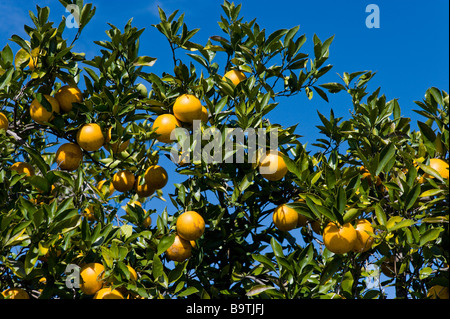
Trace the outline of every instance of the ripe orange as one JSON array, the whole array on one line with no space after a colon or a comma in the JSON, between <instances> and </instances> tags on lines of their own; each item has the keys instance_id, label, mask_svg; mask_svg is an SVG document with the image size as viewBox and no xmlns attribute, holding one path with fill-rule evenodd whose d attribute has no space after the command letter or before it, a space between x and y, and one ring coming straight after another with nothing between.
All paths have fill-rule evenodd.
<instances>
[{"instance_id":1,"label":"ripe orange","mask_svg":"<svg viewBox=\"0 0 450 319\"><path fill-rule=\"evenodd\" d=\"M107 288L103 288L97 291L94 296L93 299L125 299L121 292L116 289L112 289L111 287L105 287Z\"/></svg>"},{"instance_id":2,"label":"ripe orange","mask_svg":"<svg viewBox=\"0 0 450 319\"><path fill-rule=\"evenodd\" d=\"M193 95L187 94L183 94L177 98L173 106L173 112L175 116L179 121L187 123L192 123L196 119L201 119L202 113L202 106L200 100Z\"/></svg>"},{"instance_id":3,"label":"ripe orange","mask_svg":"<svg viewBox=\"0 0 450 319\"><path fill-rule=\"evenodd\" d=\"M105 140L101 128L98 124L94 123L89 123L82 126L78 131L76 136L78 145L82 148L87 151L95 151L99 149L103 146Z\"/></svg>"},{"instance_id":4,"label":"ripe orange","mask_svg":"<svg viewBox=\"0 0 450 319\"><path fill-rule=\"evenodd\" d=\"M55 160L59 167L64 170L73 171L77 169L82 161L83 155L81 149L77 144L73 143L65 143L58 148L56 155Z\"/></svg>"},{"instance_id":5,"label":"ripe orange","mask_svg":"<svg viewBox=\"0 0 450 319\"><path fill-rule=\"evenodd\" d=\"M282 231L289 231L297 227L298 219L298 213L293 209L284 204L282 204L277 207L274 211L273 216L273 221L276 227Z\"/></svg>"},{"instance_id":6,"label":"ripe orange","mask_svg":"<svg viewBox=\"0 0 450 319\"><path fill-rule=\"evenodd\" d=\"M143 220L142 225L144 228L148 228L151 224L152 220L150 216L148 216Z\"/></svg>"},{"instance_id":7,"label":"ripe orange","mask_svg":"<svg viewBox=\"0 0 450 319\"><path fill-rule=\"evenodd\" d=\"M192 248L190 242L182 238L178 235L176 235L173 243L166 251L167 257L171 260L179 262L181 262L187 259L191 256L192 252Z\"/></svg>"},{"instance_id":8,"label":"ripe orange","mask_svg":"<svg viewBox=\"0 0 450 319\"><path fill-rule=\"evenodd\" d=\"M128 265L127 266L127 267L130 273L130 281L132 281L136 282L138 279L137 273L136 273L135 269Z\"/></svg>"},{"instance_id":9,"label":"ripe orange","mask_svg":"<svg viewBox=\"0 0 450 319\"><path fill-rule=\"evenodd\" d=\"M54 118L54 114L52 113L59 113L60 111L60 107L58 102L55 98L48 95L44 95L44 97L51 105L52 111L49 111L36 99L33 100L30 106L30 115L32 119L36 122L40 124L44 124L46 122L51 122Z\"/></svg>"},{"instance_id":10,"label":"ripe orange","mask_svg":"<svg viewBox=\"0 0 450 319\"><path fill-rule=\"evenodd\" d=\"M129 171L125 170L123 170L114 174L112 181L114 187L117 191L122 192L126 192L132 189L134 185L135 181L135 177L134 174Z\"/></svg>"},{"instance_id":11,"label":"ripe orange","mask_svg":"<svg viewBox=\"0 0 450 319\"><path fill-rule=\"evenodd\" d=\"M170 114L163 114L158 116L155 120L153 124L152 129L156 129L156 131L155 132L159 135L155 138L159 141L163 143L171 143L171 140L172 141L170 137L172 130L173 130L178 127L181 127L181 123L179 121L174 115Z\"/></svg>"},{"instance_id":12,"label":"ripe orange","mask_svg":"<svg viewBox=\"0 0 450 319\"><path fill-rule=\"evenodd\" d=\"M145 177L145 183L147 183L151 189L160 189L164 187L167 183L168 181L168 175L166 170L162 167L158 165L151 165L146 169L144 177Z\"/></svg>"},{"instance_id":13,"label":"ripe orange","mask_svg":"<svg viewBox=\"0 0 450 319\"><path fill-rule=\"evenodd\" d=\"M9 125L9 123L8 119L4 113L0 112L0 130L2 129L7 130Z\"/></svg>"},{"instance_id":14,"label":"ripe orange","mask_svg":"<svg viewBox=\"0 0 450 319\"><path fill-rule=\"evenodd\" d=\"M38 47L34 48L31 52L31 56L25 49L22 48L18 50L15 56L14 63L15 67L18 68L24 63L28 60L28 64L24 67L28 66L30 70L34 70L37 64L37 58L40 52L40 48Z\"/></svg>"},{"instance_id":15,"label":"ripe orange","mask_svg":"<svg viewBox=\"0 0 450 319\"><path fill-rule=\"evenodd\" d=\"M357 234L357 238L354 245L353 250L357 252L364 252L370 249L371 249L373 242L374 238L369 235L366 231L373 233L373 228L371 224L368 220L364 219L361 219L357 221L355 231L356 229Z\"/></svg>"},{"instance_id":16,"label":"ripe orange","mask_svg":"<svg viewBox=\"0 0 450 319\"><path fill-rule=\"evenodd\" d=\"M3 291L2 294L5 297L3 298L12 299L30 299L30 297L28 293L24 290L20 288L10 288Z\"/></svg>"},{"instance_id":17,"label":"ripe orange","mask_svg":"<svg viewBox=\"0 0 450 319\"><path fill-rule=\"evenodd\" d=\"M187 211L180 215L177 220L176 224L177 234L187 241L196 240L201 237L204 232L205 228L205 221L201 215L194 211Z\"/></svg>"},{"instance_id":18,"label":"ripe orange","mask_svg":"<svg viewBox=\"0 0 450 319\"><path fill-rule=\"evenodd\" d=\"M136 205L141 207L142 209L142 205L141 202L137 201L133 201L132 203L131 201L127 203L127 206L125 210L127 214L129 213L129 209L128 206L135 207Z\"/></svg>"},{"instance_id":19,"label":"ripe orange","mask_svg":"<svg viewBox=\"0 0 450 319\"><path fill-rule=\"evenodd\" d=\"M427 297L431 299L449 299L449 288L447 287L442 286L438 285L435 285L430 288L427 294Z\"/></svg>"},{"instance_id":20,"label":"ripe orange","mask_svg":"<svg viewBox=\"0 0 450 319\"><path fill-rule=\"evenodd\" d=\"M202 110L201 119L202 122L207 123L208 121L208 111L206 107L204 106L202 106Z\"/></svg>"},{"instance_id":21,"label":"ripe orange","mask_svg":"<svg viewBox=\"0 0 450 319\"><path fill-rule=\"evenodd\" d=\"M82 281L80 288L82 292L88 295L93 295L102 288L104 283L102 279L104 271L104 266L99 263L89 263L81 267L80 274Z\"/></svg>"},{"instance_id":22,"label":"ripe orange","mask_svg":"<svg viewBox=\"0 0 450 319\"><path fill-rule=\"evenodd\" d=\"M287 171L287 167L283 159L280 154L282 152L277 152L271 151L273 152L267 152L260 162L259 167L259 171L261 175L265 178L270 181L277 181L282 179L286 175Z\"/></svg>"},{"instance_id":23,"label":"ripe orange","mask_svg":"<svg viewBox=\"0 0 450 319\"><path fill-rule=\"evenodd\" d=\"M341 226L333 222L328 223L323 232L323 241L327 249L336 254L343 254L348 252L352 250L357 239L357 233L354 227L349 223L347 223Z\"/></svg>"},{"instance_id":24,"label":"ripe orange","mask_svg":"<svg viewBox=\"0 0 450 319\"><path fill-rule=\"evenodd\" d=\"M312 229L316 234L321 235L322 233L321 229L322 227L321 223L319 221L315 220L311 221L309 221L310 224Z\"/></svg>"},{"instance_id":25,"label":"ripe orange","mask_svg":"<svg viewBox=\"0 0 450 319\"><path fill-rule=\"evenodd\" d=\"M13 170L20 174L24 174L25 173L28 177L33 176L35 175L35 171L33 167L28 163L24 162L17 162L12 165L11 164L10 170Z\"/></svg>"},{"instance_id":26,"label":"ripe orange","mask_svg":"<svg viewBox=\"0 0 450 319\"><path fill-rule=\"evenodd\" d=\"M68 85L64 86L63 86L56 92L55 97L59 103L61 109L65 112L70 112L73 106L72 103L81 103L83 100L82 92L76 87L72 87Z\"/></svg>"},{"instance_id":27,"label":"ripe orange","mask_svg":"<svg viewBox=\"0 0 450 319\"><path fill-rule=\"evenodd\" d=\"M429 166L438 172L442 178L447 179L449 179L449 164L442 160L437 158L432 158L431 160L430 158L430 162ZM426 177L433 178L435 177L429 176Z\"/></svg>"},{"instance_id":28,"label":"ripe orange","mask_svg":"<svg viewBox=\"0 0 450 319\"><path fill-rule=\"evenodd\" d=\"M110 144L110 143L112 136L112 128L111 126L108 130L108 132L105 141L105 148L109 150L111 150L115 153L119 153L125 151L128 146L130 142L130 140L122 141L121 139L118 141L114 143Z\"/></svg>"},{"instance_id":29,"label":"ripe orange","mask_svg":"<svg viewBox=\"0 0 450 319\"><path fill-rule=\"evenodd\" d=\"M96 221L96 216L95 218L94 210L93 206L89 206L83 211L82 216L86 218L87 218L88 221L92 221L90 222Z\"/></svg>"},{"instance_id":30,"label":"ripe orange","mask_svg":"<svg viewBox=\"0 0 450 319\"><path fill-rule=\"evenodd\" d=\"M141 186L140 184L141 176L138 176L136 179L134 187L137 195L140 197L147 197L151 195L155 192L155 189L151 188L151 187L148 183L144 181L144 182Z\"/></svg>"},{"instance_id":31,"label":"ripe orange","mask_svg":"<svg viewBox=\"0 0 450 319\"><path fill-rule=\"evenodd\" d=\"M231 70L227 72L226 73L221 80L226 81L227 78L232 81L232 82L235 86L239 84L242 81L246 79L246 78L245 74L238 70Z\"/></svg>"},{"instance_id":32,"label":"ripe orange","mask_svg":"<svg viewBox=\"0 0 450 319\"><path fill-rule=\"evenodd\" d=\"M112 182L110 182L108 188L104 194L105 195L108 197L112 195L114 192L115 191L114 186ZM103 180L98 183L96 188L101 192L102 192L103 185L105 184L106 180Z\"/></svg>"},{"instance_id":33,"label":"ripe orange","mask_svg":"<svg viewBox=\"0 0 450 319\"><path fill-rule=\"evenodd\" d=\"M362 179L367 179L369 185L373 184L372 183L372 180L370 172L363 166L362 167L361 165L360 170L362 173ZM378 175L377 178L376 185L379 186L382 182L380 177Z\"/></svg>"}]
</instances>

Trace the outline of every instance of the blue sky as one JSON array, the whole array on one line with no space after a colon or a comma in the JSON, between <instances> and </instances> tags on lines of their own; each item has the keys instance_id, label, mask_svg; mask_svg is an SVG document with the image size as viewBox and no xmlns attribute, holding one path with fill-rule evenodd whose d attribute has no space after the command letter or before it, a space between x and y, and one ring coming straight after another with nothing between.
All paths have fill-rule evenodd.
<instances>
[{"instance_id":1,"label":"blue sky","mask_svg":"<svg viewBox=\"0 0 450 319\"><path fill-rule=\"evenodd\" d=\"M385 0L319 1L286 1L244 0L241 12L245 22L256 18L260 26L266 29L266 34L282 28L291 28L300 24L299 34L305 34L308 40L301 51L312 54L312 38L315 33L322 41L335 34L328 62L335 66L323 79L323 83L340 81L336 73L370 70L378 72L369 85L371 91L381 86L381 92L386 94L388 100L398 98L404 116L412 118L412 127L417 128L416 121L421 119L412 110L417 108L413 101L422 99L427 88L434 86L449 91L449 4L447 0L422 1L414 0L403 0L389 1ZM157 61L150 71L159 74L165 71L171 72L173 68L169 47L165 38L151 25L159 22L157 6L169 13L177 9L185 13L185 21L190 29L201 28L191 41L204 44L210 36L222 34L216 22L220 20L222 0L156 0L120 1L92 0L98 11L84 31L75 48L79 52L86 52L87 58L91 58L100 50L92 41L108 39L104 31L108 29L107 21L122 29L126 22L133 17L133 26L146 29L141 38L140 54L156 57ZM321 125L316 110L327 116L332 107L336 116L347 118L352 107L350 97L342 93L329 96L329 104L316 95L310 102L303 94L287 99L279 99L280 104L270 115L271 122L279 123L286 127L299 123L297 133L303 136L301 142L310 144L319 137L316 125ZM0 50L14 33L24 37L23 24L31 24L27 10L37 11L32 3L51 8L51 20L59 23L61 16L68 14L57 0L30 1L26 0L1 0L0 8ZM366 28L366 7L369 3L378 5L380 12L380 29ZM165 203L153 200L145 208L156 208L161 211L168 204L170 214L170 199ZM169 184L182 181L181 176L171 173ZM71 40L77 30L66 29L66 36ZM166 162L169 172L175 167L172 163ZM174 187L166 186L164 193L171 192ZM19 47L9 41L15 52ZM186 57L185 61L190 62L190 58Z\"/></svg>"}]
</instances>

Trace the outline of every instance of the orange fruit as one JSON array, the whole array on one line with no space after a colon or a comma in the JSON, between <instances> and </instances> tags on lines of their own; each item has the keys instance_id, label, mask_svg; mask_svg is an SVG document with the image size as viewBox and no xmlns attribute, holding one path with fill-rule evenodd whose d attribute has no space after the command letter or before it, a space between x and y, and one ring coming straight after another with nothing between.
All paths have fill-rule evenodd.
<instances>
[{"instance_id":1,"label":"orange fruit","mask_svg":"<svg viewBox=\"0 0 450 319\"><path fill-rule=\"evenodd\" d=\"M449 288L447 287L442 286L438 285L435 285L430 288L427 294L427 297L431 299L449 299Z\"/></svg>"},{"instance_id":2,"label":"orange fruit","mask_svg":"<svg viewBox=\"0 0 450 319\"><path fill-rule=\"evenodd\" d=\"M202 113L202 106L200 100L193 95L187 94L183 94L177 98L173 106L173 111L174 115L179 121L187 123L192 123L196 119L201 119Z\"/></svg>"},{"instance_id":3,"label":"orange fruit","mask_svg":"<svg viewBox=\"0 0 450 319\"><path fill-rule=\"evenodd\" d=\"M222 79L224 81L226 81L227 78L232 81L232 82L235 86L239 84L242 81L246 79L246 76L241 71L237 70L231 70L227 72L226 72Z\"/></svg>"},{"instance_id":4,"label":"orange fruit","mask_svg":"<svg viewBox=\"0 0 450 319\"><path fill-rule=\"evenodd\" d=\"M267 152L265 156L261 160L259 166L259 171L261 175L265 178L270 181L277 181L282 179L286 175L287 171L287 167L283 159L280 154L282 154L281 152L277 152L271 151L272 152Z\"/></svg>"},{"instance_id":5,"label":"orange fruit","mask_svg":"<svg viewBox=\"0 0 450 319\"><path fill-rule=\"evenodd\" d=\"M110 181L109 186L104 195L108 196L107 197L111 196L114 192L115 191L114 186L112 182L111 183ZM103 185L105 184L106 180L103 180L98 183L96 188L101 192L102 192Z\"/></svg>"},{"instance_id":6,"label":"orange fruit","mask_svg":"<svg viewBox=\"0 0 450 319\"><path fill-rule=\"evenodd\" d=\"M204 232L205 228L205 221L201 215L194 211L188 211L181 214L178 218L176 224L177 234L187 241L196 240L201 237Z\"/></svg>"},{"instance_id":7,"label":"orange fruit","mask_svg":"<svg viewBox=\"0 0 450 319\"><path fill-rule=\"evenodd\" d=\"M315 220L314 221L310 221L310 224L312 229L316 234L321 235L322 231L321 230L321 223L319 221Z\"/></svg>"},{"instance_id":8,"label":"orange fruit","mask_svg":"<svg viewBox=\"0 0 450 319\"><path fill-rule=\"evenodd\" d=\"M82 292L88 295L93 295L102 288L104 283L102 279L104 270L104 266L99 263L89 263L80 268L80 275L82 283L80 284L80 288Z\"/></svg>"},{"instance_id":9,"label":"orange fruit","mask_svg":"<svg viewBox=\"0 0 450 319\"><path fill-rule=\"evenodd\" d=\"M137 201L132 201L134 202L129 201L131 202L127 203L127 206L125 210L127 214L129 213L129 209L128 206L135 207L136 207L136 205L141 207L142 209L142 205L141 202Z\"/></svg>"},{"instance_id":10,"label":"orange fruit","mask_svg":"<svg viewBox=\"0 0 450 319\"><path fill-rule=\"evenodd\" d=\"M192 252L192 248L190 242L182 238L178 235L176 235L173 244L166 250L166 254L169 259L174 261L181 262L187 259L191 256Z\"/></svg>"},{"instance_id":11,"label":"orange fruit","mask_svg":"<svg viewBox=\"0 0 450 319\"><path fill-rule=\"evenodd\" d=\"M10 170L13 170L20 174L24 174L25 173L28 177L33 176L35 175L35 171L33 167L28 163L24 162L17 162L12 165L11 164Z\"/></svg>"},{"instance_id":12,"label":"orange fruit","mask_svg":"<svg viewBox=\"0 0 450 319\"><path fill-rule=\"evenodd\" d=\"M73 104L71 103L81 103L83 100L82 92L76 87L68 86L70 85L67 85L63 86L56 92L55 97L57 100L59 104L62 111L66 112L66 113L71 111Z\"/></svg>"},{"instance_id":13,"label":"orange fruit","mask_svg":"<svg viewBox=\"0 0 450 319\"><path fill-rule=\"evenodd\" d=\"M84 125L78 130L76 138L79 146L86 151L95 151L99 149L103 146L105 140L101 128L98 124L94 123L89 123Z\"/></svg>"},{"instance_id":14,"label":"orange fruit","mask_svg":"<svg viewBox=\"0 0 450 319\"><path fill-rule=\"evenodd\" d=\"M83 217L87 218L87 220L92 222L95 221L96 221L96 216L95 218L94 210L93 206L88 206L84 211L82 215Z\"/></svg>"},{"instance_id":15,"label":"orange fruit","mask_svg":"<svg viewBox=\"0 0 450 319\"><path fill-rule=\"evenodd\" d=\"M114 143L110 144L110 143L112 136L112 128L111 126L108 130L108 132L105 141L105 145L108 150L112 150L115 153L119 153L125 151L128 146L130 142L130 140L122 141L120 140Z\"/></svg>"},{"instance_id":16,"label":"orange fruit","mask_svg":"<svg viewBox=\"0 0 450 319\"><path fill-rule=\"evenodd\" d=\"M55 161L61 169L69 171L73 171L77 169L82 161L83 157L82 150L77 144L73 143L65 143L59 147L56 153Z\"/></svg>"},{"instance_id":17,"label":"orange fruit","mask_svg":"<svg viewBox=\"0 0 450 319\"><path fill-rule=\"evenodd\" d=\"M158 135L156 138L159 141L163 143L171 143L171 140L172 141L170 137L172 130L173 130L178 127L181 127L181 124L175 116L171 114L162 114L157 117L154 122L152 127Z\"/></svg>"},{"instance_id":18,"label":"orange fruit","mask_svg":"<svg viewBox=\"0 0 450 319\"><path fill-rule=\"evenodd\" d=\"M334 222L328 223L323 232L323 241L327 249L336 254L343 254L348 252L352 250L357 239L357 233L354 227L349 223L347 223L341 226Z\"/></svg>"},{"instance_id":19,"label":"orange fruit","mask_svg":"<svg viewBox=\"0 0 450 319\"><path fill-rule=\"evenodd\" d=\"M123 170L114 174L112 181L112 183L115 189L120 192L126 192L132 189L134 185L135 181L135 177L134 174L129 171L125 170Z\"/></svg>"},{"instance_id":20,"label":"orange fruit","mask_svg":"<svg viewBox=\"0 0 450 319\"><path fill-rule=\"evenodd\" d=\"M297 227L298 219L298 213L293 209L284 204L282 204L277 207L274 211L273 216L273 221L275 225L279 230L284 231L289 231Z\"/></svg>"},{"instance_id":21,"label":"orange fruit","mask_svg":"<svg viewBox=\"0 0 450 319\"><path fill-rule=\"evenodd\" d=\"M147 197L151 195L155 192L155 189L151 188L151 187L148 183L144 181L144 182L141 186L140 184L141 176L138 176L135 182L134 189L135 187L136 194L140 197Z\"/></svg>"},{"instance_id":22,"label":"orange fruit","mask_svg":"<svg viewBox=\"0 0 450 319\"><path fill-rule=\"evenodd\" d=\"M202 109L201 118L200 118L202 122L207 123L208 121L208 111L206 107L204 106L202 106Z\"/></svg>"},{"instance_id":23,"label":"orange fruit","mask_svg":"<svg viewBox=\"0 0 450 319\"><path fill-rule=\"evenodd\" d=\"M430 162L429 166L438 172L442 178L447 179L449 179L449 164L442 160L437 158L432 158L431 160L430 158ZM432 176L427 176L427 177L431 178L435 178Z\"/></svg>"},{"instance_id":24,"label":"orange fruit","mask_svg":"<svg viewBox=\"0 0 450 319\"><path fill-rule=\"evenodd\" d=\"M28 293L24 290L20 288L10 288L3 291L2 294L5 297L3 298L12 299L30 299L30 297Z\"/></svg>"},{"instance_id":25,"label":"orange fruit","mask_svg":"<svg viewBox=\"0 0 450 319\"><path fill-rule=\"evenodd\" d=\"M130 273L130 280L136 282L138 279L137 273L136 273L135 269L128 265L127 266L127 267Z\"/></svg>"},{"instance_id":26,"label":"orange fruit","mask_svg":"<svg viewBox=\"0 0 450 319\"><path fill-rule=\"evenodd\" d=\"M144 219L142 223L142 225L144 228L148 228L151 224L152 220L150 216L148 216L145 218Z\"/></svg>"},{"instance_id":27,"label":"orange fruit","mask_svg":"<svg viewBox=\"0 0 450 319\"><path fill-rule=\"evenodd\" d=\"M37 64L37 59L40 52L40 48L38 47L34 48L31 52L31 56L25 49L22 48L18 50L15 56L14 63L15 67L18 68L24 63L28 60L28 64L24 67L28 66L30 70L34 70Z\"/></svg>"},{"instance_id":28,"label":"orange fruit","mask_svg":"<svg viewBox=\"0 0 450 319\"><path fill-rule=\"evenodd\" d=\"M144 177L145 177L145 181L151 189L160 189L164 187L167 183L168 181L168 176L167 172L162 166L156 165L151 165L146 169Z\"/></svg>"},{"instance_id":29,"label":"orange fruit","mask_svg":"<svg viewBox=\"0 0 450 319\"><path fill-rule=\"evenodd\" d=\"M0 112L0 130L2 129L7 130L9 125L9 123L8 119L4 113Z\"/></svg>"},{"instance_id":30,"label":"orange fruit","mask_svg":"<svg viewBox=\"0 0 450 319\"><path fill-rule=\"evenodd\" d=\"M58 102L55 98L48 95L44 95L44 97L51 105L52 111L49 111L36 99L33 100L30 106L30 115L32 119L36 122L40 124L44 124L46 122L51 122L54 118L54 114L52 113L59 113L60 111L60 107Z\"/></svg>"},{"instance_id":31,"label":"orange fruit","mask_svg":"<svg viewBox=\"0 0 450 319\"><path fill-rule=\"evenodd\" d=\"M363 166L362 167L361 165L360 170L362 173L362 179L367 179L369 185L373 184L372 183L372 180L371 175L367 169ZM380 177L378 175L377 178L376 185L379 186L382 182Z\"/></svg>"},{"instance_id":32,"label":"orange fruit","mask_svg":"<svg viewBox=\"0 0 450 319\"><path fill-rule=\"evenodd\" d=\"M370 249L371 249L373 242L374 238L369 235L366 231L373 233L373 228L371 224L368 220L364 219L361 219L356 222L356 226L355 229L357 233L357 238L354 245L353 250L357 252L364 252Z\"/></svg>"},{"instance_id":33,"label":"orange fruit","mask_svg":"<svg viewBox=\"0 0 450 319\"><path fill-rule=\"evenodd\" d=\"M103 288L97 291L94 296L93 299L125 299L121 292L120 291L116 289L112 289L111 287L105 287L107 288Z\"/></svg>"}]
</instances>

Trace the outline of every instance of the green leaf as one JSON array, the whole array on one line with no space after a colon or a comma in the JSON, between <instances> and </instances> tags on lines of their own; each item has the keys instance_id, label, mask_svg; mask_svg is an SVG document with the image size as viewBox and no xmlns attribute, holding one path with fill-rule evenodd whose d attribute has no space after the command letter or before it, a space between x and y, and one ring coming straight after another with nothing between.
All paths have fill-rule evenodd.
<instances>
[{"instance_id":1,"label":"green leaf","mask_svg":"<svg viewBox=\"0 0 450 319\"><path fill-rule=\"evenodd\" d=\"M153 66L157 59L152 57L146 56L140 56L133 61L133 65L136 66Z\"/></svg>"},{"instance_id":2,"label":"green leaf","mask_svg":"<svg viewBox=\"0 0 450 319\"><path fill-rule=\"evenodd\" d=\"M275 256L282 257L284 257L284 255L282 247L273 236L271 239L271 245L274 252Z\"/></svg>"},{"instance_id":3,"label":"green leaf","mask_svg":"<svg viewBox=\"0 0 450 319\"><path fill-rule=\"evenodd\" d=\"M189 287L185 289L185 290L178 294L178 297L185 297L198 292L199 290L197 288L193 287Z\"/></svg>"},{"instance_id":4,"label":"green leaf","mask_svg":"<svg viewBox=\"0 0 450 319\"><path fill-rule=\"evenodd\" d=\"M254 296L259 294L267 290L271 289L275 289L277 288L269 285L255 285L257 286L253 286L246 294L246 296Z\"/></svg>"},{"instance_id":5,"label":"green leaf","mask_svg":"<svg viewBox=\"0 0 450 319\"><path fill-rule=\"evenodd\" d=\"M379 162L375 174L377 177L380 173L391 160L395 155L395 148L394 143L390 143L390 144L384 147L380 154L380 160Z\"/></svg>"},{"instance_id":6,"label":"green leaf","mask_svg":"<svg viewBox=\"0 0 450 319\"><path fill-rule=\"evenodd\" d=\"M262 255L252 254L253 259L259 262L267 267L271 270L275 272L276 270L276 269L273 263L269 258L264 255Z\"/></svg>"},{"instance_id":7,"label":"green leaf","mask_svg":"<svg viewBox=\"0 0 450 319\"><path fill-rule=\"evenodd\" d=\"M162 238L158 244L157 249L157 255L159 255L166 251L173 243L175 239L175 234L168 234Z\"/></svg>"},{"instance_id":8,"label":"green leaf","mask_svg":"<svg viewBox=\"0 0 450 319\"><path fill-rule=\"evenodd\" d=\"M421 188L420 184L416 184L408 193L405 200L405 209L408 210L414 205L416 201L419 196L421 189Z\"/></svg>"},{"instance_id":9,"label":"green leaf","mask_svg":"<svg viewBox=\"0 0 450 319\"><path fill-rule=\"evenodd\" d=\"M152 270L153 277L155 280L162 276L164 272L164 268L162 263L159 257L155 254L153 257Z\"/></svg>"},{"instance_id":10,"label":"green leaf","mask_svg":"<svg viewBox=\"0 0 450 319\"><path fill-rule=\"evenodd\" d=\"M375 214L377 218L378 223L383 226L386 225L386 214L385 214L383 209L379 203L378 202L375 206Z\"/></svg>"},{"instance_id":11,"label":"green leaf","mask_svg":"<svg viewBox=\"0 0 450 319\"><path fill-rule=\"evenodd\" d=\"M440 228L433 228L426 231L425 232L425 233L420 236L419 246L422 246L431 241L432 241L436 240L439 236L439 235L443 230L443 228L442 228L438 227Z\"/></svg>"}]
</instances>

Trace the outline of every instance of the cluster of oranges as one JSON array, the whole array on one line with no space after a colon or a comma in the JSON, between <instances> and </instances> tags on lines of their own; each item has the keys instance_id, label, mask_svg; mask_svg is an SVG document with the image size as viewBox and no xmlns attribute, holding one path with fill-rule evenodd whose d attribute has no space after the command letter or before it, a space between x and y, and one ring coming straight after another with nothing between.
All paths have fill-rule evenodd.
<instances>
[{"instance_id":1,"label":"cluster of oranges","mask_svg":"<svg viewBox=\"0 0 450 319\"><path fill-rule=\"evenodd\" d=\"M166 254L169 259L174 261L181 262L187 259L191 256L193 246L196 247L196 240L200 238L203 234L205 229L205 222L202 216L198 213L194 211L186 211L180 215L177 219L176 224L176 233L173 244L167 249Z\"/></svg>"}]
</instances>

